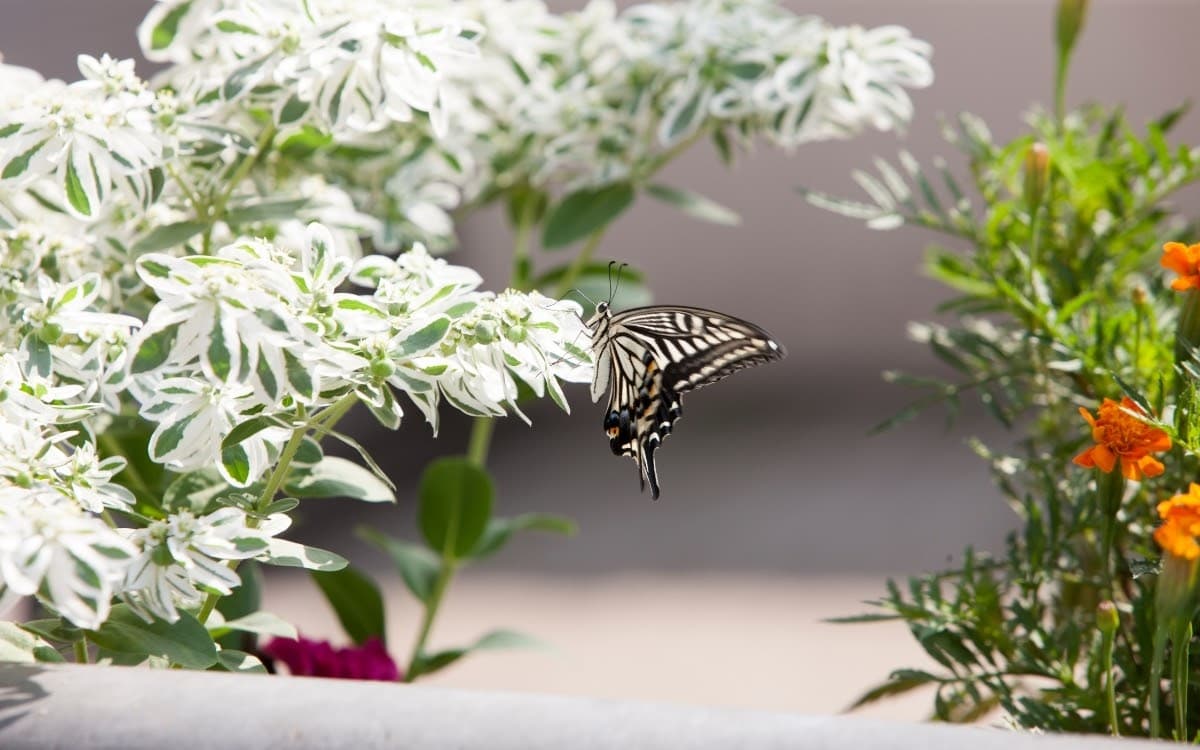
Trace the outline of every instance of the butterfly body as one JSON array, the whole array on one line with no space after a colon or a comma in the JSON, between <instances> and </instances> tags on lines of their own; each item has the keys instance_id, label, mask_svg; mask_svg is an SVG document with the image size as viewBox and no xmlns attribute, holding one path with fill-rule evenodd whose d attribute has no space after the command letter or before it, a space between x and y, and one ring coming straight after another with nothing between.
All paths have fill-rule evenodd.
<instances>
[{"instance_id":1,"label":"butterfly body","mask_svg":"<svg viewBox=\"0 0 1200 750\"><path fill-rule=\"evenodd\" d=\"M610 397L604 425L614 455L629 456L638 464L642 487L649 482L654 499L661 494L653 455L682 414L682 394L720 380L740 369L783 358L787 351L765 330L746 321L706 309L677 306L649 306L613 313L603 301L586 324L592 335L595 374L590 392L595 402L607 391Z\"/></svg>"}]
</instances>

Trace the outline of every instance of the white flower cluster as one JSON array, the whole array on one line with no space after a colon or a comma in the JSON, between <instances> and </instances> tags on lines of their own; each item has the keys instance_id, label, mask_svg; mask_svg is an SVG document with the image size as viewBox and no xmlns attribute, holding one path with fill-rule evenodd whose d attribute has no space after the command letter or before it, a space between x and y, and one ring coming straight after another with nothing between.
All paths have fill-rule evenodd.
<instances>
[{"instance_id":1,"label":"white flower cluster","mask_svg":"<svg viewBox=\"0 0 1200 750\"><path fill-rule=\"evenodd\" d=\"M271 112L279 125L313 124L339 134L353 135L376 132L396 122L409 122L422 112L436 134L445 132L441 69L450 59L477 55L473 39L483 31L447 13L449 3L399 3L375 0L159 0L138 29L143 52L152 60L174 63L165 80L201 107L222 107L248 98L250 104Z\"/></svg>"},{"instance_id":2,"label":"white flower cluster","mask_svg":"<svg viewBox=\"0 0 1200 750\"><path fill-rule=\"evenodd\" d=\"M160 103L155 93L133 73L133 60L117 61L106 55L99 60L82 54L77 62L84 79L68 85L58 81L43 81L32 71L0 65L0 190L36 190L51 203L81 218L96 218L104 212L110 193L117 192L145 206L154 199L155 183L163 178L159 169L171 150L171 141L157 124Z\"/></svg>"},{"instance_id":3,"label":"white flower cluster","mask_svg":"<svg viewBox=\"0 0 1200 750\"><path fill-rule=\"evenodd\" d=\"M760 135L784 145L902 126L912 114L907 91L930 83L929 47L898 28L837 28L789 13L770 0L697 0L636 6L619 13L610 0L594 0L578 13L552 14L540 0L159 0L138 31L144 53L168 67L150 84L135 76L132 62L80 56L81 80L68 84L0 63L0 607L32 595L79 627L96 629L119 599L144 616L175 620L207 592L228 593L238 582L232 566L244 558L318 568L331 558L277 537L289 522L276 497L333 466L314 445L356 401L391 428L401 422L403 393L436 429L442 402L473 416L517 415L522 397L549 397L566 410L562 382L587 382L592 368L579 307L530 292L484 292L478 274L429 255L453 243L456 214L474 205L532 195L540 206L574 190L615 184L630 195L686 144L705 134L724 149ZM393 258L368 253L405 250Z\"/></svg>"},{"instance_id":4,"label":"white flower cluster","mask_svg":"<svg viewBox=\"0 0 1200 750\"><path fill-rule=\"evenodd\" d=\"M567 407L559 382L590 380L590 360L575 344L586 337L577 306L532 294L480 292L477 273L431 257L419 246L394 259L371 255L354 264L325 227L313 224L295 250L259 239L240 239L207 255L143 254L135 265L152 303L143 318L106 312L99 275L91 271L70 284L57 281L45 268L54 258L52 241L24 227L0 233L5 323L0 340L0 604L35 593L80 627L97 627L118 595L140 613L170 619L199 602L201 588L227 593L238 581L225 563L246 558L272 558L272 538L287 527L287 516L253 517L241 506L169 505L134 529L111 526L108 509L139 518L135 497L113 478L127 467L122 457L101 458L97 436L133 407L153 429L148 442L149 457L175 475L217 475L223 487L256 486L305 416L355 394L392 427L403 414L393 393L405 392L436 427L441 399L470 414L498 415L517 410L518 383ZM339 291L348 278L374 289L370 296Z\"/></svg>"}]
</instances>

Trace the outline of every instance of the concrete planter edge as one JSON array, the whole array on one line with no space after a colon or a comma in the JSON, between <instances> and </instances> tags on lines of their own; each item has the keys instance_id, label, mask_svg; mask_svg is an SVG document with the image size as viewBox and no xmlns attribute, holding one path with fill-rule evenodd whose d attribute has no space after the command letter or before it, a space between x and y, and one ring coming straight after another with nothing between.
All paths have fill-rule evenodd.
<instances>
[{"instance_id":1,"label":"concrete planter edge","mask_svg":"<svg viewBox=\"0 0 1200 750\"><path fill-rule=\"evenodd\" d=\"M0 664L0 747L12 750L27 748L202 748L271 747L296 748L375 747L541 750L676 749L787 748L798 750L833 748L1019 750L1152 747L1149 743L1080 736L1040 735L988 728L890 722L846 716L815 716L492 691L475 691L375 682L95 666Z\"/></svg>"}]
</instances>

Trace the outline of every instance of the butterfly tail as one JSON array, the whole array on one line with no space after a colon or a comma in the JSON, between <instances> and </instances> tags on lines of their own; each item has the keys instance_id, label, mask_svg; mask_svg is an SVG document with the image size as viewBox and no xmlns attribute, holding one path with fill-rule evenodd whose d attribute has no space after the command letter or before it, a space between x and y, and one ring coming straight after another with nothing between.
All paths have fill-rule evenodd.
<instances>
[{"instance_id":1,"label":"butterfly tail","mask_svg":"<svg viewBox=\"0 0 1200 750\"><path fill-rule=\"evenodd\" d=\"M639 461L642 473L642 488L644 492L646 481L650 484L652 499L657 500L660 495L660 490L654 456L655 451L659 444L657 436L653 436L651 440L647 441Z\"/></svg>"}]
</instances>

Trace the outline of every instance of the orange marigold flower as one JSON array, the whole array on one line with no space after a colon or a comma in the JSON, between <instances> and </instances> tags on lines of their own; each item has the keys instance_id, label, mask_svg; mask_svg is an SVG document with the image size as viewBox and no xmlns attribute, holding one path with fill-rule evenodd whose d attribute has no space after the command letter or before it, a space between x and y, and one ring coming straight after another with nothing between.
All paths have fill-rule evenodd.
<instances>
[{"instance_id":1,"label":"orange marigold flower","mask_svg":"<svg viewBox=\"0 0 1200 750\"><path fill-rule=\"evenodd\" d=\"M1154 539L1168 554L1190 561L1200 560L1200 543L1196 540L1200 533L1200 484L1192 483L1187 493L1177 495L1158 504L1157 510L1164 523L1155 530Z\"/></svg>"},{"instance_id":2,"label":"orange marigold flower","mask_svg":"<svg viewBox=\"0 0 1200 750\"><path fill-rule=\"evenodd\" d=\"M1164 244L1163 249L1164 253L1160 261L1162 266L1176 273L1180 276L1172 281L1171 287L1179 292L1195 288L1200 288L1200 243L1188 245L1178 242L1169 242Z\"/></svg>"},{"instance_id":3,"label":"orange marigold flower","mask_svg":"<svg viewBox=\"0 0 1200 750\"><path fill-rule=\"evenodd\" d=\"M1146 423L1136 415L1146 415L1133 401L1126 397L1119 403L1105 398L1095 418L1087 409L1081 407L1079 411L1092 428L1092 436L1096 444L1076 456L1073 460L1078 466L1097 467L1106 473L1112 472L1119 458L1123 475L1128 479L1136 481L1162 474L1165 466L1149 454L1168 450L1171 444L1170 438L1164 431Z\"/></svg>"}]
</instances>

